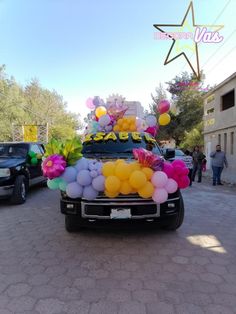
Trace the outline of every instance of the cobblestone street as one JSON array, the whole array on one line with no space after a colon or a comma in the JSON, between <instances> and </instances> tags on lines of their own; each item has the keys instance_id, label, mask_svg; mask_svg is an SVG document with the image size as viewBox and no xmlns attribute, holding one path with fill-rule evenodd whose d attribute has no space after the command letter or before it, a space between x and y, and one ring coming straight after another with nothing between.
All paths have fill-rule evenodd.
<instances>
[{"instance_id":1,"label":"cobblestone street","mask_svg":"<svg viewBox=\"0 0 236 314\"><path fill-rule=\"evenodd\" d=\"M0 314L16 313L21 314L116 314L178 314L225 314L236 313L236 205L235 187L213 187L206 183L200 184L196 183L183 193L185 202L186 212L184 224L177 232L169 232L158 230L134 230L130 231L86 230L80 233L68 234L64 228L64 218L59 211L59 197L57 193L44 188L36 188L31 191L25 204L18 206L11 206L5 201L0 204Z\"/></svg>"}]
</instances>

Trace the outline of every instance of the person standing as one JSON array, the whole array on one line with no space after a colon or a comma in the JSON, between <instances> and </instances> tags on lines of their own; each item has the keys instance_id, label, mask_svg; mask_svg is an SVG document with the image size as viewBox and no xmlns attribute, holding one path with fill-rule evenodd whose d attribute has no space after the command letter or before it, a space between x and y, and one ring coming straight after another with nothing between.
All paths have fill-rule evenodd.
<instances>
[{"instance_id":1,"label":"person standing","mask_svg":"<svg viewBox=\"0 0 236 314\"><path fill-rule=\"evenodd\" d=\"M191 155L190 156L190 152L191 151L187 150L185 151L185 155L183 159L184 162L189 171L188 178L189 176L190 182L190 187L192 184L192 175L193 163L193 159Z\"/></svg>"},{"instance_id":2,"label":"person standing","mask_svg":"<svg viewBox=\"0 0 236 314\"><path fill-rule=\"evenodd\" d=\"M221 176L224 166L228 167L228 163L225 152L221 151L221 146L219 145L216 146L216 151L212 152L211 152L210 156L212 159L212 164L211 162L213 174L213 185L223 185L221 182Z\"/></svg>"},{"instance_id":3,"label":"person standing","mask_svg":"<svg viewBox=\"0 0 236 314\"><path fill-rule=\"evenodd\" d=\"M195 180L196 173L198 173L198 182L200 183L202 179L202 163L204 159L206 156L203 154L202 149L200 149L198 145L194 147L194 150L192 154L193 162L192 178L192 182L196 181Z\"/></svg>"}]
</instances>

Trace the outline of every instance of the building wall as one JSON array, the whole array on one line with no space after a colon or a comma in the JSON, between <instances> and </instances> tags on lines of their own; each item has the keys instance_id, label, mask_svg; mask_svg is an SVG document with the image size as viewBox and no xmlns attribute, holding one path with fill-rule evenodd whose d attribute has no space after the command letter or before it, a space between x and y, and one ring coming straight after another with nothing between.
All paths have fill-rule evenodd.
<instances>
[{"instance_id":1,"label":"building wall","mask_svg":"<svg viewBox=\"0 0 236 314\"><path fill-rule=\"evenodd\" d=\"M140 118L142 118L144 115L144 111L142 106L140 102L136 101L125 101L125 103L128 107L128 109L125 114L127 116L136 116Z\"/></svg>"},{"instance_id":2,"label":"building wall","mask_svg":"<svg viewBox=\"0 0 236 314\"><path fill-rule=\"evenodd\" d=\"M222 111L222 96L227 93L234 89L236 97L236 77L233 78L223 85L216 89L205 99L204 110L204 134L205 150L207 158L207 168L210 169L211 167L211 160L210 155L211 151L214 151L217 144L221 144L222 149L226 152L227 160L228 158L229 168L224 170L222 174L222 179L227 182L232 183L236 183L236 105L234 101L234 106L226 110ZM208 112L213 110L211 109L215 108L213 112Z\"/></svg>"}]
</instances>

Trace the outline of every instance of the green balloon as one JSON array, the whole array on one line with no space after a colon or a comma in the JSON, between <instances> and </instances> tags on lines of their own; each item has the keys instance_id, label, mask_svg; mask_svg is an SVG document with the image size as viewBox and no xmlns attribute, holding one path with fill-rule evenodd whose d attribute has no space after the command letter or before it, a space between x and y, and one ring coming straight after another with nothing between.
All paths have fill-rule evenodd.
<instances>
[{"instance_id":1,"label":"green balloon","mask_svg":"<svg viewBox=\"0 0 236 314\"><path fill-rule=\"evenodd\" d=\"M60 190L65 192L66 191L67 183L67 181L66 183L63 179L59 184L59 188Z\"/></svg>"},{"instance_id":2,"label":"green balloon","mask_svg":"<svg viewBox=\"0 0 236 314\"><path fill-rule=\"evenodd\" d=\"M57 179L54 179L50 180L48 178L47 184L48 188L54 190L55 190L59 188L59 184L61 182Z\"/></svg>"},{"instance_id":3,"label":"green balloon","mask_svg":"<svg viewBox=\"0 0 236 314\"><path fill-rule=\"evenodd\" d=\"M38 163L38 159L36 157L32 157L34 158L31 158L31 164L33 165L37 165Z\"/></svg>"},{"instance_id":4,"label":"green balloon","mask_svg":"<svg viewBox=\"0 0 236 314\"><path fill-rule=\"evenodd\" d=\"M28 155L32 158L36 157L36 153L32 151L30 151L29 150Z\"/></svg>"}]
</instances>

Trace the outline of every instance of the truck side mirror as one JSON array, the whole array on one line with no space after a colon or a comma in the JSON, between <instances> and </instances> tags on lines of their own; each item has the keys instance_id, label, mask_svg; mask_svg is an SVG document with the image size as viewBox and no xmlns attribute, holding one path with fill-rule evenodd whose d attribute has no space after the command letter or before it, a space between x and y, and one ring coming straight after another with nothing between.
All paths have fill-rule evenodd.
<instances>
[{"instance_id":1,"label":"truck side mirror","mask_svg":"<svg viewBox=\"0 0 236 314\"><path fill-rule=\"evenodd\" d=\"M173 159L175 156L175 150L171 148L167 148L165 151L164 157L166 160L171 159Z\"/></svg>"}]
</instances>

